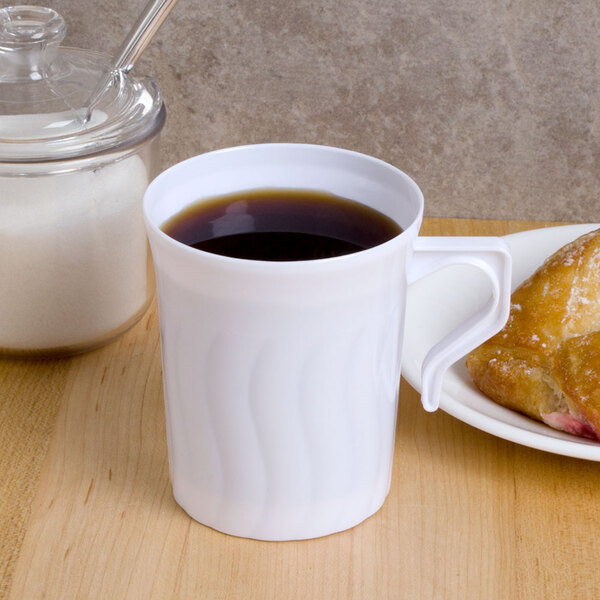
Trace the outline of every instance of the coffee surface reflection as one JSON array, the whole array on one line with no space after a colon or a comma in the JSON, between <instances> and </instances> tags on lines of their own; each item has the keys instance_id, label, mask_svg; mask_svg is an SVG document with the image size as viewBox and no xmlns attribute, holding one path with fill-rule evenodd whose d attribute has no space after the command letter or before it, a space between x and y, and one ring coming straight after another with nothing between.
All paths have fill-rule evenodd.
<instances>
[{"instance_id":1,"label":"coffee surface reflection","mask_svg":"<svg viewBox=\"0 0 600 600\"><path fill-rule=\"evenodd\" d=\"M335 257L374 247L391 239L403 231L395 221L371 207L322 191L277 189L258 189L205 199L192 204L165 222L161 228L167 235L182 243L203 251L236 258L267 261L301 261Z\"/></svg>"}]
</instances>

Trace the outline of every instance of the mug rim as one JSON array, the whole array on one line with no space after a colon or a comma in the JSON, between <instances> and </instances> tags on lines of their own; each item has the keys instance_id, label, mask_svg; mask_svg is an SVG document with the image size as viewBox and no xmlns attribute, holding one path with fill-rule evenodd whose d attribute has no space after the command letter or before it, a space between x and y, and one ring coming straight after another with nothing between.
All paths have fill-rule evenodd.
<instances>
[{"instance_id":1,"label":"mug rim","mask_svg":"<svg viewBox=\"0 0 600 600\"><path fill-rule=\"evenodd\" d=\"M332 265L351 261L355 263L375 258L381 253L412 236L416 237L421 225L424 209L424 199L422 191L415 181L402 170L383 160L357 151L326 145L298 143L276 143L245 144L212 150L185 159L166 169L150 182L143 196L143 215L147 230L157 236L161 241L194 260L212 260L226 265L250 268L254 265L262 270L267 269L288 271L292 269L313 269L319 266ZM305 260L275 261L241 258L217 254L194 248L176 240L164 232L150 216L150 203L156 200L155 189L176 173L189 165L214 156L270 148L285 150L290 149L326 152L354 157L392 171L406 181L416 194L419 205L416 216L406 228L390 239L375 246L351 253L331 257ZM295 185L293 189L302 189ZM248 189L261 189L257 187ZM240 188L240 192L246 191Z\"/></svg>"}]
</instances>

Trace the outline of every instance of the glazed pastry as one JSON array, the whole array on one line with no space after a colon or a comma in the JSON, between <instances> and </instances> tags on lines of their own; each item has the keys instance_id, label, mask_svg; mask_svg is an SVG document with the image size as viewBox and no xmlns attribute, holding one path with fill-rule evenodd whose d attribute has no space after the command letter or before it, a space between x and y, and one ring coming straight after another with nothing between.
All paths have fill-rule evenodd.
<instances>
[{"instance_id":1,"label":"glazed pastry","mask_svg":"<svg viewBox=\"0 0 600 600\"><path fill-rule=\"evenodd\" d=\"M498 403L542 421L552 427L572 434L600 440L600 229L579 238L557 251L529 278L512 294L510 315L505 328L467 356L467 367L476 386L485 394Z\"/></svg>"}]
</instances>

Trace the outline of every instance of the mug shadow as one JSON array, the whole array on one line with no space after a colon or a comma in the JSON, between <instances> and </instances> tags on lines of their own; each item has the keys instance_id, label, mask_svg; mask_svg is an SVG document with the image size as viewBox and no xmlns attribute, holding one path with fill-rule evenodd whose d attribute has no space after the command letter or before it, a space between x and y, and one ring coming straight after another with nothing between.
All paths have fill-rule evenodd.
<instances>
[{"instance_id":1,"label":"mug shadow","mask_svg":"<svg viewBox=\"0 0 600 600\"><path fill-rule=\"evenodd\" d=\"M102 511L102 503L107 503L117 511L126 512L133 507L138 513L156 512L158 505L161 511L180 510L172 497L169 477L162 381L162 372L156 310L152 310L131 330L112 344L72 359L75 373L72 388L66 400L68 404L63 423L57 425L65 429L60 438L63 454L64 472L80 473L79 495L85 493L82 503L94 511Z\"/></svg>"}]
</instances>

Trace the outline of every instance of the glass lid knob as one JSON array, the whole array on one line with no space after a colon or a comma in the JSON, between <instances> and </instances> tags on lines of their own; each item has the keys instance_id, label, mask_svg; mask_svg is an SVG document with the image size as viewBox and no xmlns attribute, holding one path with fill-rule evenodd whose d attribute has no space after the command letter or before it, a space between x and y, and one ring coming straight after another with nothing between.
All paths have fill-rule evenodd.
<instances>
[{"instance_id":1,"label":"glass lid knob","mask_svg":"<svg viewBox=\"0 0 600 600\"><path fill-rule=\"evenodd\" d=\"M0 81L10 82L38 80L43 78L44 72L53 61L56 56L58 48L66 33L66 26L62 17L54 10L47 8L35 6L14 6L0 9Z\"/></svg>"}]
</instances>

